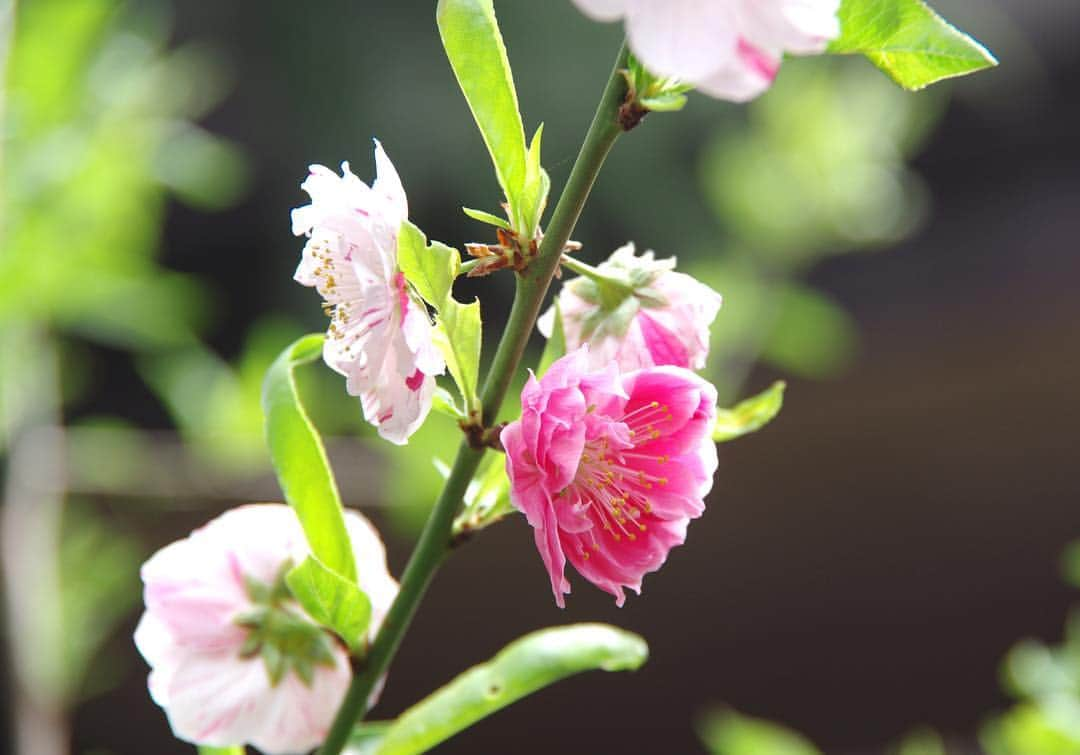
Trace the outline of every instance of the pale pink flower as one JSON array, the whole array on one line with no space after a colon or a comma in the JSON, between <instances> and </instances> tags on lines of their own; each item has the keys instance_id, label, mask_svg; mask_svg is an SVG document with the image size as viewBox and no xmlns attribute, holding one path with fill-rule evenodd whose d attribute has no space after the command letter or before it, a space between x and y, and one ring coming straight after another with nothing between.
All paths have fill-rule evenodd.
<instances>
[{"instance_id":1,"label":"pale pink flower","mask_svg":"<svg viewBox=\"0 0 1080 755\"><path fill-rule=\"evenodd\" d=\"M309 552L295 512L283 504L259 504L232 509L186 537L159 550L141 568L146 609L135 632L135 644L151 667L148 683L151 696L165 711L175 735L184 741L211 746L252 745L271 755L308 752L322 741L352 677L347 653L341 644L314 623L285 590L282 577L291 564L299 564ZM372 603L372 638L399 589L387 570L384 548L374 527L358 513L348 511L345 518L357 562L360 585ZM289 648L281 653L274 634L286 622L290 624ZM272 662L276 663L277 680L270 677ZM297 637L306 639L304 647L297 648Z\"/></svg>"},{"instance_id":2,"label":"pale pink flower","mask_svg":"<svg viewBox=\"0 0 1080 755\"><path fill-rule=\"evenodd\" d=\"M715 421L716 390L689 370L667 366L622 373L613 365L591 372L586 347L557 360L539 381L532 375L522 393L522 416L501 431L513 504L526 515L550 578L557 604L562 608L570 586L563 573L567 559L588 581L615 596L617 605L624 604L624 586L639 593L644 574L657 570L665 561L671 548L684 542L688 523L704 511L704 496L710 491L718 457L710 435Z\"/></svg>"},{"instance_id":3,"label":"pale pink flower","mask_svg":"<svg viewBox=\"0 0 1080 755\"><path fill-rule=\"evenodd\" d=\"M575 278L564 285L557 298L568 352L588 343L591 364L598 367L615 361L623 371L663 365L700 369L705 366L709 348L709 328L720 308L722 299L717 292L688 275L674 271L675 259L655 260L651 251L636 257L633 244L626 244L596 269L615 284L600 284L586 276ZM538 327L547 338L553 333L555 306L539 319ZM608 285L610 292L601 291L601 285Z\"/></svg>"},{"instance_id":4,"label":"pale pink flower","mask_svg":"<svg viewBox=\"0 0 1080 755\"><path fill-rule=\"evenodd\" d=\"M311 204L292 210L293 233L310 237L295 275L296 281L319 290L331 319L323 352L326 364L347 378L347 392L361 398L365 418L389 441L401 445L422 424L430 409L436 385L434 376L445 372L444 360L432 339L433 325L424 303L414 294L397 265L398 231L408 215L407 199L394 166L376 140L375 155L378 177L370 188L343 163L341 177L322 165L313 165L301 188L310 195Z\"/></svg>"},{"instance_id":5,"label":"pale pink flower","mask_svg":"<svg viewBox=\"0 0 1080 755\"><path fill-rule=\"evenodd\" d=\"M765 91L775 78L784 54L813 54L823 52L828 42L840 33L837 11L841 0L573 0L582 11L596 20L609 21L624 19L631 49L650 72L688 82L712 97L740 102L750 100Z\"/></svg>"}]
</instances>

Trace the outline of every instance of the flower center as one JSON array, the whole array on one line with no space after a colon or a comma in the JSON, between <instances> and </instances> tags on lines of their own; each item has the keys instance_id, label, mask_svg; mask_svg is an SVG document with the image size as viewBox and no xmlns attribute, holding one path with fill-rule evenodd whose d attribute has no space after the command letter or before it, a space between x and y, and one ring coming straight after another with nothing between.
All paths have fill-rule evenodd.
<instances>
[{"instance_id":1,"label":"flower center","mask_svg":"<svg viewBox=\"0 0 1080 755\"><path fill-rule=\"evenodd\" d=\"M245 586L253 605L253 609L236 617L235 623L248 631L247 637L240 651L241 658L250 659L260 656L264 663L272 686L276 686L291 669L308 688L313 682L316 666L333 666L335 662L333 652L333 640L328 633L305 616L293 598L284 578L293 565L291 560L284 562L273 584L266 584L245 576Z\"/></svg>"},{"instance_id":2,"label":"flower center","mask_svg":"<svg viewBox=\"0 0 1080 755\"><path fill-rule=\"evenodd\" d=\"M651 464L664 464L670 459L666 456L649 453L638 448L661 437L660 426L672 420L672 415L666 405L654 401L643 405L613 421L613 429L625 426L631 444L627 447L619 441L612 442L612 434L603 434L587 441L573 486L582 502L588 505L588 513L596 524L617 543L624 539L633 542L648 529L647 521L652 513L649 490L668 483L667 477L658 476L649 471ZM600 550L594 528L583 534L586 540L583 557L589 558L589 549Z\"/></svg>"}]
</instances>

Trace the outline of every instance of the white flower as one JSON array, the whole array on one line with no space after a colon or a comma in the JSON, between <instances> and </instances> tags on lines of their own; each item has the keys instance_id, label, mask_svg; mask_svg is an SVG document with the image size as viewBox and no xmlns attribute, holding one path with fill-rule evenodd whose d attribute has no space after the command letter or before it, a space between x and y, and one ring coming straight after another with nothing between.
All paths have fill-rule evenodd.
<instances>
[{"instance_id":1,"label":"white flower","mask_svg":"<svg viewBox=\"0 0 1080 755\"><path fill-rule=\"evenodd\" d=\"M823 52L828 41L836 37L840 32L837 16L840 0L573 0L582 11L596 20L609 21L624 18L631 50L652 73L680 79L717 98L742 102L756 97L768 88L777 74L783 54L811 54Z\"/></svg>"},{"instance_id":2,"label":"white flower","mask_svg":"<svg viewBox=\"0 0 1080 755\"><path fill-rule=\"evenodd\" d=\"M656 260L651 250L637 257L633 243L627 243L597 267L597 272L624 287L625 293L620 297L606 298L595 281L586 276L577 277L564 284L557 298L567 353L587 343L590 368L599 369L613 362L624 372L668 364L700 371L705 366L710 344L710 327L721 307L722 297L716 291L687 274L674 272L675 258ZM538 320L538 329L549 339L553 333L555 311L554 305Z\"/></svg>"},{"instance_id":3,"label":"white flower","mask_svg":"<svg viewBox=\"0 0 1080 755\"><path fill-rule=\"evenodd\" d=\"M305 538L294 512L283 504L244 505L225 513L192 534L159 550L141 568L146 609L135 632L135 644L152 669L147 683L153 700L164 708L175 736L188 742L213 746L250 744L271 755L308 752L323 740L351 679L346 650L310 619L288 594L282 583L284 572L309 554ZM345 518L358 566L359 582L372 603L371 638L375 634L399 588L387 571L384 548L374 527L358 513L348 511Z\"/></svg>"},{"instance_id":4,"label":"white flower","mask_svg":"<svg viewBox=\"0 0 1080 755\"><path fill-rule=\"evenodd\" d=\"M313 165L301 188L311 196L311 204L292 210L293 233L310 237L295 275L297 282L318 288L331 319L324 350L326 364L346 377L348 393L360 397L365 417L389 441L403 445L430 412L436 376L445 372L444 360L432 340L433 327L425 305L412 292L397 265L397 243L400 226L408 217L407 199L395 168L376 140L375 155L378 178L370 188L350 171L348 163L343 163L341 178L322 165Z\"/></svg>"}]
</instances>

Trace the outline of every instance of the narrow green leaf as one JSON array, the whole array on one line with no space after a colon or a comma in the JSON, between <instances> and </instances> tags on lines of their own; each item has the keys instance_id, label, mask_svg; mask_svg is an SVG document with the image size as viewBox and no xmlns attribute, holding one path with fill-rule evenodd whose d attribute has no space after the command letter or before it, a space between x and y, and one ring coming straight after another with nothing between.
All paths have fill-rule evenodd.
<instances>
[{"instance_id":1,"label":"narrow green leaf","mask_svg":"<svg viewBox=\"0 0 1080 755\"><path fill-rule=\"evenodd\" d=\"M344 750L344 755L375 755L386 732L392 725L393 721L371 721L358 724L353 731Z\"/></svg>"},{"instance_id":2,"label":"narrow green leaf","mask_svg":"<svg viewBox=\"0 0 1080 755\"><path fill-rule=\"evenodd\" d=\"M398 264L406 279L412 284L423 299L439 310L448 297L453 283L460 271L460 255L458 251L439 242L433 242L429 245L422 231L406 219L401 226L398 242Z\"/></svg>"},{"instance_id":3,"label":"narrow green leaf","mask_svg":"<svg viewBox=\"0 0 1080 755\"><path fill-rule=\"evenodd\" d=\"M530 144L526 160L525 181L517 210L521 213L517 228L529 239L534 238L546 206L550 189L550 178L541 165L541 146L544 124L540 124Z\"/></svg>"},{"instance_id":4,"label":"narrow green leaf","mask_svg":"<svg viewBox=\"0 0 1080 755\"><path fill-rule=\"evenodd\" d=\"M303 562L289 571L286 576L286 582L293 595L305 610L319 623L335 632L353 650L361 647L366 636L371 616L371 604L366 594L354 583L330 569L313 556L308 556Z\"/></svg>"},{"instance_id":5,"label":"narrow green leaf","mask_svg":"<svg viewBox=\"0 0 1080 755\"><path fill-rule=\"evenodd\" d=\"M772 420L782 408L784 392L786 385L783 381L778 381L761 393L741 402L731 409L719 408L713 435L714 442L726 442L758 430Z\"/></svg>"},{"instance_id":6,"label":"narrow green leaf","mask_svg":"<svg viewBox=\"0 0 1080 755\"><path fill-rule=\"evenodd\" d=\"M469 304L462 304L448 297L440 311L434 335L434 341L441 351L451 374L459 389L467 413L478 409L478 379L482 332L481 327L480 304L478 299Z\"/></svg>"},{"instance_id":7,"label":"narrow green leaf","mask_svg":"<svg viewBox=\"0 0 1080 755\"><path fill-rule=\"evenodd\" d=\"M967 74L998 65L992 54L977 41L949 24L921 0L843 0L840 10L841 35L829 45L828 52L843 54L863 54L901 86L910 90L917 90L944 79Z\"/></svg>"},{"instance_id":8,"label":"narrow green leaf","mask_svg":"<svg viewBox=\"0 0 1080 755\"><path fill-rule=\"evenodd\" d=\"M553 321L551 334L546 343L537 370L537 375L543 376L552 363L566 354L566 345L564 328L557 298L553 305Z\"/></svg>"},{"instance_id":9,"label":"narrow green leaf","mask_svg":"<svg viewBox=\"0 0 1080 755\"><path fill-rule=\"evenodd\" d=\"M351 581L356 581L356 568L352 549L345 525L339 494L322 441L302 404L295 380L295 368L320 358L324 337L320 333L302 337L285 349L268 370L263 386L262 402L266 435L275 472L286 499L296 512L313 554L331 569Z\"/></svg>"},{"instance_id":10,"label":"narrow green leaf","mask_svg":"<svg viewBox=\"0 0 1080 755\"><path fill-rule=\"evenodd\" d=\"M711 712L699 725L700 737L712 755L820 755L820 751L807 739L800 734L788 728L772 722L744 715L732 710Z\"/></svg>"},{"instance_id":11,"label":"narrow green leaf","mask_svg":"<svg viewBox=\"0 0 1080 755\"><path fill-rule=\"evenodd\" d=\"M674 112L682 110L685 106L688 100L686 94L676 93L666 93L653 97L642 98L639 102L645 108L653 112Z\"/></svg>"},{"instance_id":12,"label":"narrow green leaf","mask_svg":"<svg viewBox=\"0 0 1080 755\"><path fill-rule=\"evenodd\" d=\"M437 8L437 22L444 47L456 77L477 123L494 164L499 183L511 204L516 205L524 184L526 163L526 143L510 66L502 36L498 26L492 0L439 0Z\"/></svg>"},{"instance_id":13,"label":"narrow green leaf","mask_svg":"<svg viewBox=\"0 0 1080 755\"><path fill-rule=\"evenodd\" d=\"M245 755L246 751L243 746L238 746L218 747L203 745L199 745L197 748L199 755Z\"/></svg>"},{"instance_id":14,"label":"narrow green leaf","mask_svg":"<svg viewBox=\"0 0 1080 755\"><path fill-rule=\"evenodd\" d=\"M509 222L495 215L479 210L463 207L463 212L469 217L480 222L510 231L513 230Z\"/></svg>"},{"instance_id":15,"label":"narrow green leaf","mask_svg":"<svg viewBox=\"0 0 1080 755\"><path fill-rule=\"evenodd\" d=\"M525 636L510 644L491 660L472 668L403 713L385 733L376 751L377 755L414 755L426 751L495 712L528 695L569 676L587 670L623 671L638 669L647 658L648 647L641 637L614 627L598 624L580 624L541 630Z\"/></svg>"},{"instance_id":16,"label":"narrow green leaf","mask_svg":"<svg viewBox=\"0 0 1080 755\"><path fill-rule=\"evenodd\" d=\"M464 412L458 406L451 393L441 386L437 386L434 393L432 406L433 410L457 420L461 420L465 418Z\"/></svg>"}]
</instances>

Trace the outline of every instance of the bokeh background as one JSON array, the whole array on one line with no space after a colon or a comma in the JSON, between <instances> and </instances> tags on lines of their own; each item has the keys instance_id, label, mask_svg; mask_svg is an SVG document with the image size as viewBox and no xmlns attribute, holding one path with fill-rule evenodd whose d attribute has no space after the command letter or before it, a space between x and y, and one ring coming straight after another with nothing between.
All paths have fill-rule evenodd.
<instances>
[{"instance_id":1,"label":"bokeh background","mask_svg":"<svg viewBox=\"0 0 1080 755\"><path fill-rule=\"evenodd\" d=\"M678 261L724 294L709 368L727 401L787 379L787 403L778 420L757 435L721 447L721 467L707 513L665 566L623 610L579 580L564 612L555 608L526 523L513 517L471 542L440 573L395 664L376 715L390 716L522 633L550 624L597 619L638 631L650 641L651 661L633 676L584 675L544 691L447 743L440 752L704 753L710 712L723 705L800 729L826 753L887 753L913 727L933 726L957 754L995 747L986 722L1007 709L1030 717L1049 682L1076 694L1056 725L1080 729L1080 631L1064 661L1032 644L1002 684L1001 659L1023 636L1059 643L1074 593L1062 578L1062 553L1080 528L1075 428L1080 415L1080 98L1080 5L1068 0L939 0L934 6L997 53L1002 67L917 94L903 93L864 60L798 60L785 65L775 89L747 108L693 97L683 113L651 116L616 147L575 235L593 263L629 239ZM497 208L498 192L486 154L440 48L430 0L301 3L27 0L0 3L4 70L0 287L0 452L4 460L3 549L6 658L0 740L28 755L187 752L145 692L145 668L130 640L140 601L137 566L148 554L235 503L279 498L262 447L258 391L263 369L293 336L325 327L316 295L290 281L302 244L288 228L307 164L349 161L362 178L372 175L371 137L378 136L403 175L414 221L431 237L456 245L489 239L458 207ZM545 162L557 191L565 179L618 46L620 29L587 22L566 0L497 2L528 130L545 122ZM440 480L431 455L449 455L451 426L436 417L404 451L374 442L335 374L309 369L303 387L327 436L345 497L383 528L397 574ZM513 288L508 274L458 285L463 297L483 290L487 332L497 334ZM1026 755L1080 752L1080 733L1047 749L995 750Z\"/></svg>"}]
</instances>

